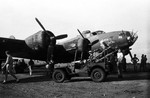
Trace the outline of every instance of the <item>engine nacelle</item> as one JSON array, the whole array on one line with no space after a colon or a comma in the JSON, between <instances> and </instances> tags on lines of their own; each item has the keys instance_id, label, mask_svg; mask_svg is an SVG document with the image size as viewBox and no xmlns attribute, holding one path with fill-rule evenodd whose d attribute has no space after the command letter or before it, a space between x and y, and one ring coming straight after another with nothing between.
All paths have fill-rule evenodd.
<instances>
[{"instance_id":1,"label":"engine nacelle","mask_svg":"<svg viewBox=\"0 0 150 98\"><path fill-rule=\"evenodd\" d=\"M40 31L26 38L25 41L28 47L32 48L31 49L39 51L40 50L47 49L48 46L50 42L50 36L46 33L44 31Z\"/></svg>"},{"instance_id":2,"label":"engine nacelle","mask_svg":"<svg viewBox=\"0 0 150 98\"><path fill-rule=\"evenodd\" d=\"M79 39L77 44L78 50L79 51L83 52L88 51L89 51L91 47L89 46L90 42L88 39L84 38L85 39Z\"/></svg>"}]
</instances>

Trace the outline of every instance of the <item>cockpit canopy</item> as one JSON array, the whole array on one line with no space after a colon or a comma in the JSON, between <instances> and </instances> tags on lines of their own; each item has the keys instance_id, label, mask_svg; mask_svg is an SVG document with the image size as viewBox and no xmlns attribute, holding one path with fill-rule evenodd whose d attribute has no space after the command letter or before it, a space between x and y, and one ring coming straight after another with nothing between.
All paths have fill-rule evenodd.
<instances>
[{"instance_id":1,"label":"cockpit canopy","mask_svg":"<svg viewBox=\"0 0 150 98\"><path fill-rule=\"evenodd\" d=\"M104 34L105 32L101 30L96 31L92 32L89 30L85 30L87 31L83 31L82 33L86 38L97 35Z\"/></svg>"},{"instance_id":2,"label":"cockpit canopy","mask_svg":"<svg viewBox=\"0 0 150 98\"><path fill-rule=\"evenodd\" d=\"M104 34L105 32L101 30L99 30L97 31L91 32L92 35L95 35Z\"/></svg>"}]
</instances>

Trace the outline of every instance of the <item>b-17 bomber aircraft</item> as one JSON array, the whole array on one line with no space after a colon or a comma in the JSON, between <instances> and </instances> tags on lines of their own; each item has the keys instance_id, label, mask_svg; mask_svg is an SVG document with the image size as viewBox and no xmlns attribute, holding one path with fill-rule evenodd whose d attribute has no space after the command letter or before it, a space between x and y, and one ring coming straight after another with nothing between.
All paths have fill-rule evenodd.
<instances>
[{"instance_id":1,"label":"b-17 bomber aircraft","mask_svg":"<svg viewBox=\"0 0 150 98\"><path fill-rule=\"evenodd\" d=\"M41 23L36 17L35 19L40 26L43 30L40 31L28 37L24 40L14 39L0 37L0 59L3 60L6 58L5 51L8 50L9 50L12 56L15 57L33 59L37 60L48 61L46 62L52 61L56 64L57 63L64 63L71 62L75 60L84 59L88 57L88 51L93 51L97 49L101 49L101 52L105 47L109 46L113 48L117 47L125 51L125 54L131 53L129 48L134 44L138 37L135 33L128 31L117 31L105 33L104 31L98 30L100 31L91 32L88 30L82 33L77 29L80 34L76 37L66 41L56 44L56 41L67 37L67 34L64 34L56 36L50 31L45 29L43 25Z\"/></svg>"},{"instance_id":2,"label":"b-17 bomber aircraft","mask_svg":"<svg viewBox=\"0 0 150 98\"><path fill-rule=\"evenodd\" d=\"M41 23L36 17L35 19L42 29L42 30L28 37L24 40L14 39L13 35L11 38L6 38L0 37L0 61L4 61L6 58L5 51L10 51L10 54L14 57L15 57L38 60L46 61L46 62L49 67L52 77L55 82L62 82L66 79L69 79L74 76L82 76L82 74L86 74L86 75L91 77L93 81L98 82L100 82L104 80L107 76L110 71L112 64L114 61L108 62L111 57L115 57L114 55L116 54L118 49L122 50L124 55L130 54L132 60L132 55L130 51L130 47L134 44L138 37L133 31L123 31L125 30L109 32L105 33L105 32L100 30L92 32L88 30L84 31L81 33L79 29L76 30L81 34L69 40L64 41L60 43L56 43L56 41L67 37L67 34L64 34L56 36L50 31L45 29L43 25ZM19 67L23 68L23 65Z\"/></svg>"}]
</instances>

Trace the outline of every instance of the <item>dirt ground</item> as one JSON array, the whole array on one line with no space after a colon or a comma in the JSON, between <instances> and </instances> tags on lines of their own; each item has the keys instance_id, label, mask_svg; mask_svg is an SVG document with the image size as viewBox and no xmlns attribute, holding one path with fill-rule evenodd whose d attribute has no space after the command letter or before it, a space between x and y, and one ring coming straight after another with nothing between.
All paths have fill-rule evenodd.
<instances>
[{"instance_id":1,"label":"dirt ground","mask_svg":"<svg viewBox=\"0 0 150 98\"><path fill-rule=\"evenodd\" d=\"M46 74L44 69L34 69L32 77L28 74L30 73L16 74L16 76L21 79L19 83L15 83L14 79L10 76L8 77L9 81L7 84L2 84L3 77L0 73L0 98L150 98L150 72L131 72L125 73L123 74L124 78L122 79L117 79L117 75L116 74L108 76L105 82L97 83L93 82L90 78L72 78L71 81L67 81L64 83L55 83L55 82L51 80L52 79L44 74Z\"/></svg>"}]
</instances>

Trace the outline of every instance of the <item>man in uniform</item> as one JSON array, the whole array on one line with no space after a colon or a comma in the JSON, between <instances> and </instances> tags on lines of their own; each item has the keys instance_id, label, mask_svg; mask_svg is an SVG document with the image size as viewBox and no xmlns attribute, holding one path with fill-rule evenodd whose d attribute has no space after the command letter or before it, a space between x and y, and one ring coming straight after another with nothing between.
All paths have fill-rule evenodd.
<instances>
[{"instance_id":1,"label":"man in uniform","mask_svg":"<svg viewBox=\"0 0 150 98\"><path fill-rule=\"evenodd\" d=\"M136 54L134 54L134 56L132 60L134 67L134 71L137 71L137 63L139 60L136 56Z\"/></svg>"},{"instance_id":2,"label":"man in uniform","mask_svg":"<svg viewBox=\"0 0 150 98\"><path fill-rule=\"evenodd\" d=\"M123 63L123 69L125 73L127 71L126 64L126 60L125 56L123 56L122 65Z\"/></svg>"},{"instance_id":3,"label":"man in uniform","mask_svg":"<svg viewBox=\"0 0 150 98\"><path fill-rule=\"evenodd\" d=\"M34 63L32 59L31 58L28 64L29 72L30 75L32 75L32 68L34 65Z\"/></svg>"},{"instance_id":4,"label":"man in uniform","mask_svg":"<svg viewBox=\"0 0 150 98\"><path fill-rule=\"evenodd\" d=\"M143 63L144 71L146 71L147 67L146 68L147 58L145 54L144 57Z\"/></svg>"},{"instance_id":5,"label":"man in uniform","mask_svg":"<svg viewBox=\"0 0 150 98\"><path fill-rule=\"evenodd\" d=\"M142 54L141 59L140 67L140 71L144 71L144 54Z\"/></svg>"},{"instance_id":6,"label":"man in uniform","mask_svg":"<svg viewBox=\"0 0 150 98\"><path fill-rule=\"evenodd\" d=\"M123 54L119 48L117 55L117 68L118 74L118 78L123 78L122 73L122 66Z\"/></svg>"},{"instance_id":7,"label":"man in uniform","mask_svg":"<svg viewBox=\"0 0 150 98\"><path fill-rule=\"evenodd\" d=\"M7 82L8 72L10 72L8 73L16 79L16 82L19 82L19 79L14 75L13 70L13 60L12 56L11 56L9 51L4 52L6 53L7 57L6 61L3 67L1 68L4 69L4 67L6 71L5 74L5 78L3 82L4 83L6 83Z\"/></svg>"}]
</instances>

